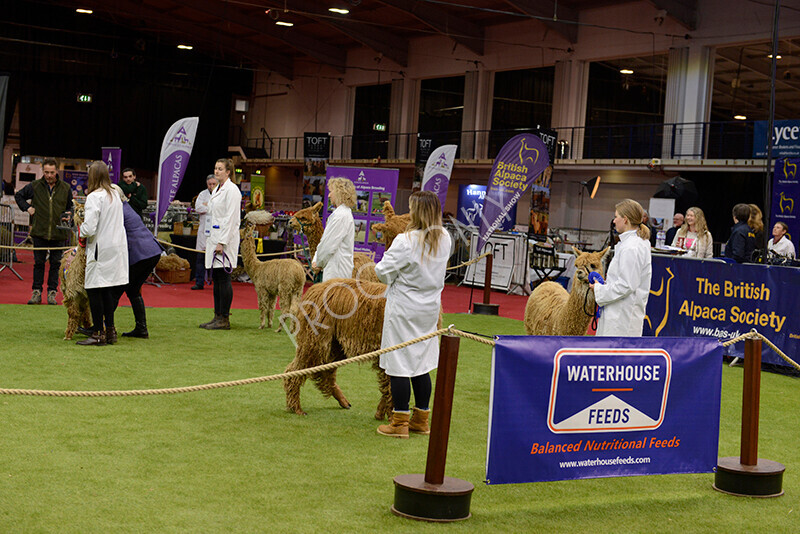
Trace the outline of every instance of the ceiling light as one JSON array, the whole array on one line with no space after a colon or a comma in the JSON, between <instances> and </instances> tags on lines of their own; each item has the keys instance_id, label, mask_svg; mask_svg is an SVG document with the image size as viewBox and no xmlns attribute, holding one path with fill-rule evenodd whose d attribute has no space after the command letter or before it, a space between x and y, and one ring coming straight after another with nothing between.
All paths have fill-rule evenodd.
<instances>
[{"instance_id":1,"label":"ceiling light","mask_svg":"<svg viewBox=\"0 0 800 534\"><path fill-rule=\"evenodd\" d=\"M629 75L634 73L634 71L630 69L621 69L619 72L622 74Z\"/></svg>"},{"instance_id":2,"label":"ceiling light","mask_svg":"<svg viewBox=\"0 0 800 534\"><path fill-rule=\"evenodd\" d=\"M777 60L782 59L782 57L779 53L776 57ZM772 54L768 54L767 57L767 58L772 59Z\"/></svg>"},{"instance_id":3,"label":"ceiling light","mask_svg":"<svg viewBox=\"0 0 800 534\"><path fill-rule=\"evenodd\" d=\"M336 8L333 7L328 9L329 12L345 15L350 13L348 9Z\"/></svg>"},{"instance_id":4,"label":"ceiling light","mask_svg":"<svg viewBox=\"0 0 800 534\"><path fill-rule=\"evenodd\" d=\"M746 115L738 114L733 116L734 119L737 120L743 121L747 119Z\"/></svg>"},{"instance_id":5,"label":"ceiling light","mask_svg":"<svg viewBox=\"0 0 800 534\"><path fill-rule=\"evenodd\" d=\"M277 25L289 27L293 26L294 24L290 22L278 21L277 20L276 25Z\"/></svg>"},{"instance_id":6,"label":"ceiling light","mask_svg":"<svg viewBox=\"0 0 800 534\"><path fill-rule=\"evenodd\" d=\"M87 9L80 8L76 9L77 14L78 13L85 14L93 14L93 10Z\"/></svg>"},{"instance_id":7,"label":"ceiling light","mask_svg":"<svg viewBox=\"0 0 800 534\"><path fill-rule=\"evenodd\" d=\"M186 50L192 50L193 48L194 47L190 45L181 44L177 45L178 50L179 49Z\"/></svg>"}]
</instances>

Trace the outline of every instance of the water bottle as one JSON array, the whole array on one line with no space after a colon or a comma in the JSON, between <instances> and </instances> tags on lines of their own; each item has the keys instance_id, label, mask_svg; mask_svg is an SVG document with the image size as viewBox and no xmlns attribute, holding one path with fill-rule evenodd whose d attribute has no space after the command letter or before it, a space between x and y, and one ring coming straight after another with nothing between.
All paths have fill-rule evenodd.
<instances>
[{"instance_id":1,"label":"water bottle","mask_svg":"<svg viewBox=\"0 0 800 534\"><path fill-rule=\"evenodd\" d=\"M656 244L656 248L664 248L665 244L665 231L661 230L660 229L657 233Z\"/></svg>"}]
</instances>

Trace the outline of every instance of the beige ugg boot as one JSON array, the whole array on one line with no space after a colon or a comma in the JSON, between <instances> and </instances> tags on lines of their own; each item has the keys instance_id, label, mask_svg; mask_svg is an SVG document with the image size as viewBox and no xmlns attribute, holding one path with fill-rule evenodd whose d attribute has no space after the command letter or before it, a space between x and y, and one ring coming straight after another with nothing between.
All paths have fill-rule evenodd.
<instances>
[{"instance_id":1,"label":"beige ugg boot","mask_svg":"<svg viewBox=\"0 0 800 534\"><path fill-rule=\"evenodd\" d=\"M389 424L385 425L380 425L377 430L378 433L390 437L409 439L409 412L399 412L393 411Z\"/></svg>"},{"instance_id":2,"label":"beige ugg boot","mask_svg":"<svg viewBox=\"0 0 800 534\"><path fill-rule=\"evenodd\" d=\"M430 409L426 410L422 410L414 406L413 411L410 419L408 428L410 432L421 434L430 434L430 427L428 421L429 421Z\"/></svg>"}]
</instances>

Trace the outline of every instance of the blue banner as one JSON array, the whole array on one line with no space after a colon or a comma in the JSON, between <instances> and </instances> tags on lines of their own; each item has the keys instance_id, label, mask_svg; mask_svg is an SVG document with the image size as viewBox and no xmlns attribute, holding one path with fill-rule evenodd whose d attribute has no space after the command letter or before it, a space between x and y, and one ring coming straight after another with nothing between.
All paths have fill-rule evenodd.
<instances>
[{"instance_id":1,"label":"blue banner","mask_svg":"<svg viewBox=\"0 0 800 534\"><path fill-rule=\"evenodd\" d=\"M798 176L798 167L800 167L800 159L792 159L787 158L776 160L773 177L770 225L780 221L786 223L789 229L786 238L792 241L796 251L800 251L800 203L800 176ZM764 231L771 232L771 228Z\"/></svg>"},{"instance_id":2,"label":"blue banner","mask_svg":"<svg viewBox=\"0 0 800 534\"><path fill-rule=\"evenodd\" d=\"M797 297L800 269L791 267L728 263L652 255L652 282L645 320L645 335L699 337L719 339L723 342L755 329L764 335L796 362L800 361L800 301ZM769 363L788 364L763 343L762 361ZM728 354L743 356L744 341L727 347Z\"/></svg>"},{"instance_id":3,"label":"blue banner","mask_svg":"<svg viewBox=\"0 0 800 534\"><path fill-rule=\"evenodd\" d=\"M717 464L722 348L718 341L711 339L499 336L494 347L486 479L489 484L547 481L639 475L712 472Z\"/></svg>"},{"instance_id":4,"label":"blue banner","mask_svg":"<svg viewBox=\"0 0 800 534\"><path fill-rule=\"evenodd\" d=\"M772 143L773 141L772 154L772 158L789 157L796 157L800 156L800 120L776 120L773 124L773 128ZM753 158L765 158L767 155L767 149L768 121L754 121L753 150Z\"/></svg>"},{"instance_id":5,"label":"blue banner","mask_svg":"<svg viewBox=\"0 0 800 534\"><path fill-rule=\"evenodd\" d=\"M482 185L470 184L468 185L460 185L459 190L457 220L465 225L477 227L480 223L483 211L485 194L487 187ZM499 231L509 231L513 230L516 223L516 216L517 206L514 205L503 220L498 228Z\"/></svg>"}]
</instances>

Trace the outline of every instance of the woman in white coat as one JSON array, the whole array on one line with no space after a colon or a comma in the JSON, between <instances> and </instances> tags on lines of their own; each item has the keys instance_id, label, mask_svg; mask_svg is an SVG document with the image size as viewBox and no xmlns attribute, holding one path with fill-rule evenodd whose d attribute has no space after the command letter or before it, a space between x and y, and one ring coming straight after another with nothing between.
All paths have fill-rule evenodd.
<instances>
[{"instance_id":1,"label":"woman in white coat","mask_svg":"<svg viewBox=\"0 0 800 534\"><path fill-rule=\"evenodd\" d=\"M397 236L375 269L378 279L388 285L382 335L382 349L433 332L437 328L441 305L441 297L451 245L450 235L442 228L441 207L437 194L429 191L420 191L412 194L409 200L411 220L407 232ZM437 367L439 352L438 339L433 338L380 356L380 365L389 377L394 409L390 424L378 426L378 434L408 439L409 431L425 434L431 432L428 423L431 382L429 372ZM411 388L414 393L415 405L412 416L409 410Z\"/></svg>"},{"instance_id":2,"label":"woman in white coat","mask_svg":"<svg viewBox=\"0 0 800 534\"><path fill-rule=\"evenodd\" d=\"M596 333L597 336L638 337L642 335L645 312L650 289L652 273L649 230L643 222L644 210L638 202L627 198L616 205L614 224L620 235L620 240L614 250L614 256L609 267L605 284L591 284L597 304L603 308Z\"/></svg>"},{"instance_id":3,"label":"woman in white coat","mask_svg":"<svg viewBox=\"0 0 800 534\"><path fill-rule=\"evenodd\" d=\"M328 217L323 234L312 259L312 267L313 271L323 270L322 282L335 278L352 278L355 228L351 209L356 205L356 192L353 184L348 178L331 178L328 182L328 200L336 208Z\"/></svg>"},{"instance_id":4,"label":"woman in white coat","mask_svg":"<svg viewBox=\"0 0 800 534\"><path fill-rule=\"evenodd\" d=\"M196 243L195 249L205 251L206 241L205 229L207 225L210 198L212 192L218 184L217 180L214 174L209 174L206 179L207 188L198 194L195 204L195 211L198 215L198 227ZM196 271L195 276L195 285L189 288L193 290L203 290L205 283L205 254L198 253L195 267Z\"/></svg>"},{"instance_id":5,"label":"woman in white coat","mask_svg":"<svg viewBox=\"0 0 800 534\"><path fill-rule=\"evenodd\" d=\"M209 200L205 231L206 240L205 255L205 268L212 270L214 305L214 319L199 326L210 330L230 329L229 315L233 297L233 293L230 272L237 266L240 240L241 206L242 195L232 180L234 169L232 160L223 158L215 163L214 174L218 182Z\"/></svg>"},{"instance_id":6,"label":"woman in white coat","mask_svg":"<svg viewBox=\"0 0 800 534\"><path fill-rule=\"evenodd\" d=\"M96 161L90 167L88 173L84 220L79 229L79 245L86 248L85 288L88 296L93 323L92 333L87 339L76 342L80 345L102 345L115 343L117 338L114 322L114 312L116 305L114 298L114 287L128 284L128 254L126 233L124 227L123 206L119 196L112 188L107 165L101 161Z\"/></svg>"}]
</instances>

